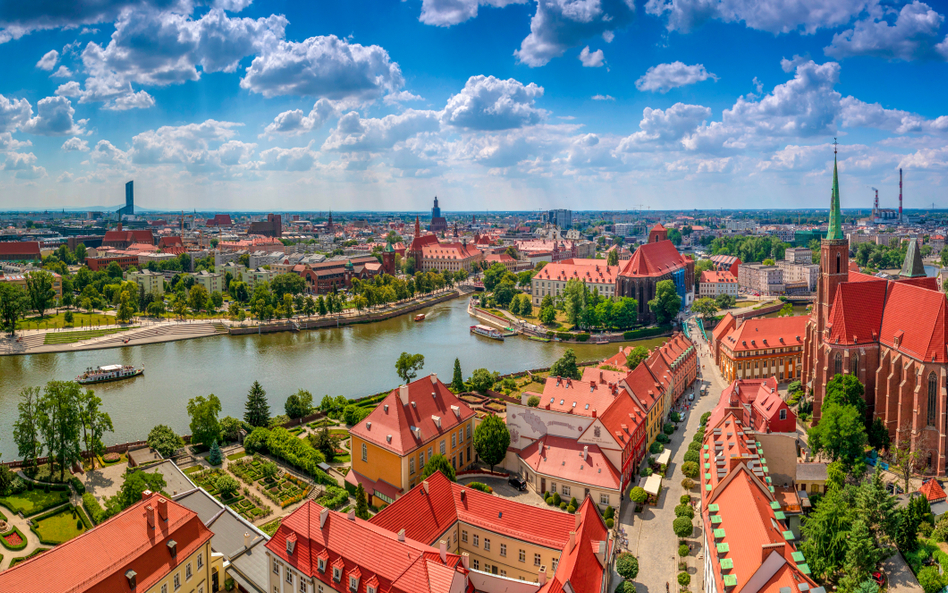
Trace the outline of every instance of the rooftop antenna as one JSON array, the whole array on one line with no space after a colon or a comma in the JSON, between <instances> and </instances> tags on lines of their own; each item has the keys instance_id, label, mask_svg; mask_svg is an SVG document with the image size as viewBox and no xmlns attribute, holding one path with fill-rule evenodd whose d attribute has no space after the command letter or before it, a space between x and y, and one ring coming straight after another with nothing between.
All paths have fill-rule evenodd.
<instances>
[{"instance_id":1,"label":"rooftop antenna","mask_svg":"<svg viewBox=\"0 0 948 593\"><path fill-rule=\"evenodd\" d=\"M899 195L899 211L898 215L899 223L902 224L902 209L903 189L902 172L902 168L900 168L900 172Z\"/></svg>"}]
</instances>

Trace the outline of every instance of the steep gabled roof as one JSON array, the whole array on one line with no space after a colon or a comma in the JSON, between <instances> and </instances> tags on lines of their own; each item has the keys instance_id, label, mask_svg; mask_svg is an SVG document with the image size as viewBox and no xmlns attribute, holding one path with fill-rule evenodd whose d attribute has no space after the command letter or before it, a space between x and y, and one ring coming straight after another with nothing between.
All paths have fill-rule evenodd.
<instances>
[{"instance_id":1,"label":"steep gabled roof","mask_svg":"<svg viewBox=\"0 0 948 593\"><path fill-rule=\"evenodd\" d=\"M948 496L935 479L929 479L919 488L919 492L925 496L929 503L945 501Z\"/></svg>"},{"instance_id":2,"label":"steep gabled roof","mask_svg":"<svg viewBox=\"0 0 948 593\"><path fill-rule=\"evenodd\" d=\"M522 461L531 467L535 472L555 478L616 490L620 489L620 474L597 445L584 445L575 439L555 436L547 434L520 451L519 455ZM583 451L587 452L584 458Z\"/></svg>"},{"instance_id":3,"label":"steep gabled roof","mask_svg":"<svg viewBox=\"0 0 948 593\"><path fill-rule=\"evenodd\" d=\"M644 244L638 247L629 261L620 273L620 276L629 277L656 277L664 275L687 266L686 262L669 239L657 242Z\"/></svg>"},{"instance_id":4,"label":"steep gabled roof","mask_svg":"<svg viewBox=\"0 0 948 593\"><path fill-rule=\"evenodd\" d=\"M857 282L848 282L839 284L830 314L830 342L847 345L871 342L878 340L885 305L887 282L879 278L873 281Z\"/></svg>"},{"instance_id":5,"label":"steep gabled roof","mask_svg":"<svg viewBox=\"0 0 948 593\"><path fill-rule=\"evenodd\" d=\"M906 282L891 282L882 321L879 341L886 346L894 347L896 337L900 337L899 350L905 352L917 360L941 363L948 362L946 343L948 339L948 317L945 294L913 285Z\"/></svg>"},{"instance_id":6,"label":"steep gabled roof","mask_svg":"<svg viewBox=\"0 0 948 593\"><path fill-rule=\"evenodd\" d=\"M746 320L738 327L733 330L724 338L724 342L734 351L745 351L777 348L802 345L809 316L805 315L770 318L754 318Z\"/></svg>"},{"instance_id":7,"label":"steep gabled roof","mask_svg":"<svg viewBox=\"0 0 948 593\"><path fill-rule=\"evenodd\" d=\"M608 531L595 506L590 498L586 498L577 511L582 521L576 530L575 545L564 549L558 561L556 570L552 578L537 593L557 593L570 590L576 593L599 593L602 589L604 572L608 569L605 561L600 559L598 552L602 549L602 558L611 558ZM604 548L600 548L600 543L604 544Z\"/></svg>"}]
</instances>

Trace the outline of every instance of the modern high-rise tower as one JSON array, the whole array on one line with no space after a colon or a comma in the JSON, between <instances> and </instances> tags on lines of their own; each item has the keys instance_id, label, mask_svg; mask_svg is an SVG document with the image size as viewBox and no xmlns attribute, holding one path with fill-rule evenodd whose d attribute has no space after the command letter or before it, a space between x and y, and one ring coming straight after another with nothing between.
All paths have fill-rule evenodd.
<instances>
[{"instance_id":1,"label":"modern high-rise tower","mask_svg":"<svg viewBox=\"0 0 948 593\"><path fill-rule=\"evenodd\" d=\"M120 217L126 215L131 216L135 214L134 205L134 181L128 181L125 186L125 206L119 209L117 213Z\"/></svg>"}]
</instances>

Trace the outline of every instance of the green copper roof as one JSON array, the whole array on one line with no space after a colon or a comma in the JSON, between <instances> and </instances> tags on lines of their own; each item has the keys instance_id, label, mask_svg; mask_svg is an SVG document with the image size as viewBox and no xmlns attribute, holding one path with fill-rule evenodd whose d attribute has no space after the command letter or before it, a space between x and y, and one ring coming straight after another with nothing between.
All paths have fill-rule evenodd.
<instances>
[{"instance_id":1,"label":"green copper roof","mask_svg":"<svg viewBox=\"0 0 948 593\"><path fill-rule=\"evenodd\" d=\"M786 520L785 512L781 511L775 511L774 515L777 520L781 520L782 521Z\"/></svg>"},{"instance_id":2,"label":"green copper roof","mask_svg":"<svg viewBox=\"0 0 948 593\"><path fill-rule=\"evenodd\" d=\"M777 510L781 509L780 508L780 503L776 501L772 501L770 504L771 508Z\"/></svg>"},{"instance_id":3,"label":"green copper roof","mask_svg":"<svg viewBox=\"0 0 948 593\"><path fill-rule=\"evenodd\" d=\"M713 534L715 539L722 539L726 536L725 531L723 528L713 529Z\"/></svg>"},{"instance_id":4,"label":"green copper roof","mask_svg":"<svg viewBox=\"0 0 948 593\"><path fill-rule=\"evenodd\" d=\"M811 570L808 565L809 564L803 563L798 565L798 569L804 574L806 575L810 575L811 574Z\"/></svg>"},{"instance_id":5,"label":"green copper roof","mask_svg":"<svg viewBox=\"0 0 948 593\"><path fill-rule=\"evenodd\" d=\"M724 575L723 580L725 587L735 587L737 584L737 579L735 575Z\"/></svg>"},{"instance_id":6,"label":"green copper roof","mask_svg":"<svg viewBox=\"0 0 948 593\"><path fill-rule=\"evenodd\" d=\"M723 554L729 552L729 544L727 543L717 543L716 546L717 551L719 554Z\"/></svg>"},{"instance_id":7,"label":"green copper roof","mask_svg":"<svg viewBox=\"0 0 948 593\"><path fill-rule=\"evenodd\" d=\"M916 238L912 238L909 242L908 248L900 273L900 277L912 277L910 278L925 277L927 275L925 271L918 243Z\"/></svg>"},{"instance_id":8,"label":"green copper roof","mask_svg":"<svg viewBox=\"0 0 948 593\"><path fill-rule=\"evenodd\" d=\"M720 565L723 571L724 570L729 570L733 568L734 562L733 564L733 559L727 558L720 560Z\"/></svg>"},{"instance_id":9,"label":"green copper roof","mask_svg":"<svg viewBox=\"0 0 948 593\"><path fill-rule=\"evenodd\" d=\"M801 563L805 561L805 558L803 553L798 551L794 551L791 555L794 561L798 563Z\"/></svg>"},{"instance_id":10,"label":"green copper roof","mask_svg":"<svg viewBox=\"0 0 948 593\"><path fill-rule=\"evenodd\" d=\"M827 240L842 240L844 237L841 228L841 213L837 163L835 153L834 154L834 167L832 193L828 230L826 237Z\"/></svg>"},{"instance_id":11,"label":"green copper roof","mask_svg":"<svg viewBox=\"0 0 948 593\"><path fill-rule=\"evenodd\" d=\"M710 512L718 512L719 510L719 505L715 503L716 504L711 504L707 507Z\"/></svg>"},{"instance_id":12,"label":"green copper roof","mask_svg":"<svg viewBox=\"0 0 948 593\"><path fill-rule=\"evenodd\" d=\"M789 530L783 532L783 536L788 540L794 540L795 538L794 534Z\"/></svg>"}]
</instances>

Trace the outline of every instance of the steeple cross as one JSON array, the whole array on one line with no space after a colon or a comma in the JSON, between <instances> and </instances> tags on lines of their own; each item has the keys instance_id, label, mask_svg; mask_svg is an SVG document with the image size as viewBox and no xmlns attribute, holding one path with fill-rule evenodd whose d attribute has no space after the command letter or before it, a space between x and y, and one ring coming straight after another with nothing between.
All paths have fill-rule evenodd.
<instances>
[{"instance_id":1,"label":"steeple cross","mask_svg":"<svg viewBox=\"0 0 948 593\"><path fill-rule=\"evenodd\" d=\"M834 137L834 154L837 154L837 147L838 143L836 137Z\"/></svg>"}]
</instances>

